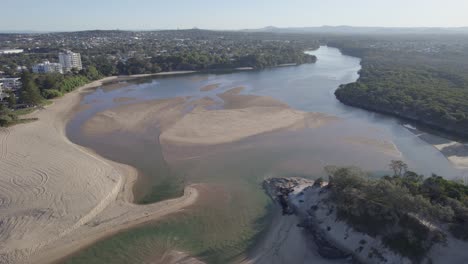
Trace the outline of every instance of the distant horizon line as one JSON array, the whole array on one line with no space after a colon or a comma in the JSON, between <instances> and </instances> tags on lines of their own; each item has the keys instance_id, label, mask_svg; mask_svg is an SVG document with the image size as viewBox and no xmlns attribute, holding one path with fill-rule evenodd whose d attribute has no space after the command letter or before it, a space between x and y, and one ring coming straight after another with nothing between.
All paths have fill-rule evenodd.
<instances>
[{"instance_id":1,"label":"distant horizon line","mask_svg":"<svg viewBox=\"0 0 468 264\"><path fill-rule=\"evenodd\" d=\"M98 31L128 31L132 32L145 31L160 31L183 30L190 30L194 29L214 31L247 31L251 30L276 29L282 30L289 29L319 29L328 28L371 29L379 29L383 30L388 29L468 29L468 25L466 26L362 26L340 25L333 26L331 25L324 25L320 26L290 26L284 27L272 26L268 26L257 28L224 29L216 29L193 27L182 28L182 27L173 28L169 28L139 29L129 29L115 28L113 29L109 28L105 29L101 28L96 28L73 30L25 30L12 30L0 29L1 34L9 33L13 34L16 33L21 34L32 33L30 34L39 33L68 33L75 32Z\"/></svg>"}]
</instances>

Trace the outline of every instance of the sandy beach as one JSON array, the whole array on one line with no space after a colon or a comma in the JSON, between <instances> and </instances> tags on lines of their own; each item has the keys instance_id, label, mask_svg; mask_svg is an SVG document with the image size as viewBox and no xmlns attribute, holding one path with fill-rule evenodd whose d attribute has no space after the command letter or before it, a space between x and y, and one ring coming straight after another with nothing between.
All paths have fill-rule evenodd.
<instances>
[{"instance_id":1,"label":"sandy beach","mask_svg":"<svg viewBox=\"0 0 468 264\"><path fill-rule=\"evenodd\" d=\"M181 210L196 201L198 193L195 185L186 187L184 196L177 199L145 206L132 204L132 185L136 178L137 174L134 168L107 160L86 149L71 143L67 138L64 131L67 120L72 114L72 108L77 105L81 98L80 93L89 88L101 86L103 82L115 81L118 77L109 77L89 84L54 101L52 105L32 113L29 117L38 117L39 121L0 129L0 221L2 225L0 232L0 263L49 263L101 238L125 228Z\"/></svg>"}]
</instances>

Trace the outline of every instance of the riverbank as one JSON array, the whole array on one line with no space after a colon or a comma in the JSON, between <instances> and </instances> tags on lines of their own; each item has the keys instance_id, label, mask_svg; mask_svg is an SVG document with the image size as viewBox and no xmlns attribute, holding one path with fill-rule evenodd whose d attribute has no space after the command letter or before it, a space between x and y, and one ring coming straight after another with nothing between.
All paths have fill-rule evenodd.
<instances>
[{"instance_id":1,"label":"riverbank","mask_svg":"<svg viewBox=\"0 0 468 264\"><path fill-rule=\"evenodd\" d=\"M468 146L467 144L452 138L440 136L437 134L432 134L418 128L414 126L409 124L405 124L404 127L416 137L431 145L438 151L445 156L450 163L455 167L459 169L464 170L468 169ZM462 179L460 180L466 181L466 179Z\"/></svg>"},{"instance_id":2,"label":"riverbank","mask_svg":"<svg viewBox=\"0 0 468 264\"><path fill-rule=\"evenodd\" d=\"M137 176L136 170L128 166L107 160L86 149L76 145L69 141L65 134L65 126L81 98L81 94L88 89L98 87L107 82L118 81L119 77L109 77L88 84L54 101L52 105L29 114L28 117L40 119L38 121L0 129L1 148L0 157L0 202L2 209L0 220L2 227L0 231L0 263L47 263L120 229L178 211L196 201L198 194L196 186L188 186L183 197L169 201L146 206L139 206L132 204L132 186ZM162 73L157 75L182 74L183 73ZM129 76L124 78L139 78L144 76Z\"/></svg>"}]
</instances>

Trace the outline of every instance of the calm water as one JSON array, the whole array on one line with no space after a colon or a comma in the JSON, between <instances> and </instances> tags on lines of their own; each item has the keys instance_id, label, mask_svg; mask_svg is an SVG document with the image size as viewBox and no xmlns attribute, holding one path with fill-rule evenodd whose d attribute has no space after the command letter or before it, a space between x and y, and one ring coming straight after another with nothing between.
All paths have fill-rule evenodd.
<instances>
[{"instance_id":1,"label":"calm water","mask_svg":"<svg viewBox=\"0 0 468 264\"><path fill-rule=\"evenodd\" d=\"M443 155L402 126L398 120L341 105L334 97L334 91L339 85L356 81L360 67L360 59L341 55L338 49L323 47L313 52L319 59L316 64L227 74L198 74L160 78L129 83L123 87L105 86L85 96L82 101L83 108L68 125L67 132L72 141L90 147L105 157L134 166L139 170L142 179L137 187L139 203L153 202L180 195L183 185L189 183L204 183L208 186L203 193L201 201L184 212L145 226L127 231L100 242L70 258L67 263L111 263L151 262L159 259L162 254L173 249L186 251L210 263L224 263L242 258L246 251L254 245L259 233L264 230L268 223L269 201L260 188L260 183L265 177L296 175L315 178L323 175L323 167L327 165L349 166L354 165L375 171L385 171L389 162L393 157L364 144L348 144L346 140L365 137L380 141L385 140L394 142L411 168L425 174L434 172L450 178L463 177L465 172L455 169ZM208 96L222 103L216 94L237 86L244 86L244 94L268 95L287 103L294 108L307 111L321 112L341 117L346 121L314 130L305 130L298 132L281 132L252 137L235 143L215 147L186 150L202 153L199 158L188 160L165 160L157 139L159 132L156 127L137 135L118 132L100 138L90 138L80 133L81 124L97 112L122 104L113 99L121 97L132 97L139 101L180 96L191 96L192 100ZM199 92L202 86L220 83L220 88L207 92Z\"/></svg>"}]
</instances>

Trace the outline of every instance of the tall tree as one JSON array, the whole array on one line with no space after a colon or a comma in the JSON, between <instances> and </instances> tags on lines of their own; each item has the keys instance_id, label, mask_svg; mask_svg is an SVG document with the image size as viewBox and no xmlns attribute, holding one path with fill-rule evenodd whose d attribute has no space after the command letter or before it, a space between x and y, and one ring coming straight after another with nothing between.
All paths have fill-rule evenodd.
<instances>
[{"instance_id":1,"label":"tall tree","mask_svg":"<svg viewBox=\"0 0 468 264\"><path fill-rule=\"evenodd\" d=\"M35 106L41 103L43 99L37 86L33 79L32 74L26 71L24 71L21 76L22 86L22 90L20 94L20 99L22 103Z\"/></svg>"}]
</instances>

